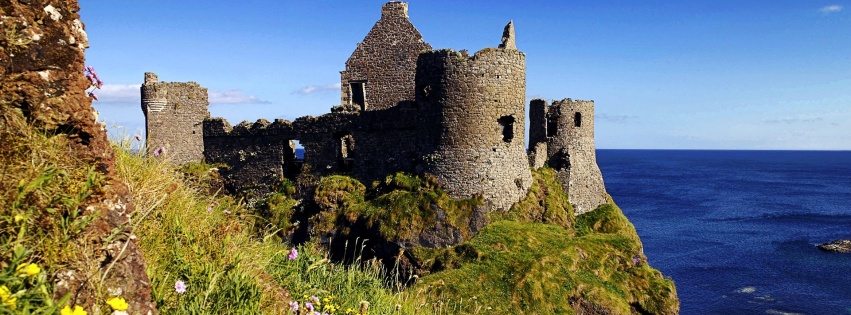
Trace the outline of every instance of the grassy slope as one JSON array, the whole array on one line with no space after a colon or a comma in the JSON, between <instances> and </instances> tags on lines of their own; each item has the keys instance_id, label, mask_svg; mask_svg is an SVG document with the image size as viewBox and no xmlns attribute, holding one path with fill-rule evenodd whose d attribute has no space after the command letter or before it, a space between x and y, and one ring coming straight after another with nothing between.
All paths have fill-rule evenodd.
<instances>
[{"instance_id":1,"label":"grassy slope","mask_svg":"<svg viewBox=\"0 0 851 315\"><path fill-rule=\"evenodd\" d=\"M290 247L271 234L259 238L252 224L257 221L244 206L228 197L206 195L201 188L186 185L181 174L164 162L143 157L118 149L119 174L129 183L138 209L150 210L142 220L136 234L139 238L148 263L147 271L154 287L154 297L163 314L249 314L260 313L279 314L288 308L286 303L291 299L304 301L305 296L334 297L333 303L341 308L359 309L361 300L373 303L370 312L374 314L388 313L395 309L397 297L384 288L376 270L363 270L336 265L325 259L323 251L310 244L299 248L300 256L294 262L287 258ZM184 281L188 287L185 293L177 294L174 289L176 279Z\"/></svg>"},{"instance_id":2,"label":"grassy slope","mask_svg":"<svg viewBox=\"0 0 851 315\"><path fill-rule=\"evenodd\" d=\"M433 274L424 276L417 285L403 293L406 313L477 313L490 310L494 314L545 313L573 313L578 310L629 315L632 311L674 315L679 309L674 283L646 264L640 241L633 226L613 203L602 205L598 209L575 218L567 197L556 180L553 171L547 168L534 172L535 183L526 197L505 213L490 213L492 223L470 240L452 248L434 249L415 247L407 249ZM387 239L404 240L434 224L433 203L446 211L446 216L452 225L461 227L469 207L445 205L442 189L414 177L398 174L385 179L386 186L376 188L371 192L355 180L341 176L325 178L317 190L317 200L327 210L320 214L324 225L332 225L327 218L345 217L348 222L363 220L378 225L379 233ZM461 205L475 201L453 201Z\"/></svg>"},{"instance_id":3,"label":"grassy slope","mask_svg":"<svg viewBox=\"0 0 851 315\"><path fill-rule=\"evenodd\" d=\"M618 224L618 229L604 229L591 230L579 237L572 237L570 231L554 225L505 221L492 223L467 244L467 259L461 261L456 269L448 270L424 277L413 289L422 292L423 299L460 301L462 298L471 302L456 304L458 313L475 313L480 309L496 314L572 314L579 305L585 302L585 308L596 306L616 314L630 314L630 304L653 314L675 314L678 310L675 289L671 281L646 264L640 253L641 245L633 236L635 232L615 206L610 204L601 206L592 213L599 212L603 215L576 218L580 227L610 228ZM636 255L640 259L637 264L632 261Z\"/></svg>"},{"instance_id":4,"label":"grassy slope","mask_svg":"<svg viewBox=\"0 0 851 315\"><path fill-rule=\"evenodd\" d=\"M509 212L491 217L494 222L469 241L453 248L429 251L428 257L443 264L414 287L396 294L384 287L377 267L355 268L329 263L322 249L312 245L299 246L300 257L292 262L286 257L291 247L275 236L277 228L286 228L288 216L296 202L281 195L275 202L283 216L267 221L229 197L211 196L202 188L187 182L180 173L166 163L127 152L125 142L117 151L117 168L131 190L138 211L131 220L148 262L148 273L154 288L154 297L163 314L256 313L281 313L289 299L304 301L311 295L332 299L321 307L334 305L341 315L348 309L359 312L363 301L368 301L370 314L414 313L431 314L488 312L497 313L572 313L571 304L602 307L615 313L628 314L631 305L653 313L673 313L677 308L673 283L645 264L634 229L614 205L607 205L574 219L569 203L546 170L534 175L538 181L525 200ZM52 313L55 308L37 286L51 287L45 276L74 254L81 238L78 233L90 218L82 216L75 205L98 189L99 181L90 171L62 158L63 139L28 133L4 134L4 161L0 221L0 245L3 249L0 277L2 283L28 289L17 297L17 311L26 308ZM358 183L343 179L349 192L325 201L349 210L334 212L347 221L361 215L375 225L390 221L380 231L385 237L411 237L415 231L398 227L427 226L435 214L416 210L431 209L428 204L437 203L460 229L468 219L463 213L482 201L452 201L428 180L395 175L369 193ZM21 282L14 269L19 262L34 262L43 268L42 277ZM182 295L174 292L175 280L183 280L188 288ZM271 223L272 228L257 225L263 222ZM640 263L631 261L637 254Z\"/></svg>"}]
</instances>

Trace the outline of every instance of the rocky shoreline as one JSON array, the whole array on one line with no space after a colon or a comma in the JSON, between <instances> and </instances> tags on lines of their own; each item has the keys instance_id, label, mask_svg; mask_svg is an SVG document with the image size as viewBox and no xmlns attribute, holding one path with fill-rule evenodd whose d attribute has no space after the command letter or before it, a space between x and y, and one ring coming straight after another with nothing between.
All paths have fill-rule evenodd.
<instances>
[{"instance_id":1,"label":"rocky shoreline","mask_svg":"<svg viewBox=\"0 0 851 315\"><path fill-rule=\"evenodd\" d=\"M851 253L851 240L838 240L826 243L817 246L817 248L823 251L839 253Z\"/></svg>"}]
</instances>

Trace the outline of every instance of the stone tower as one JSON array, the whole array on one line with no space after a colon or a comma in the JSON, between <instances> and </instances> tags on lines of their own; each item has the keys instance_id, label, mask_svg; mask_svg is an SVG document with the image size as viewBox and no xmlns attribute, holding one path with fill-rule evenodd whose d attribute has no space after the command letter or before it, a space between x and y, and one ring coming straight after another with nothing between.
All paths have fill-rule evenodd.
<instances>
[{"instance_id":1,"label":"stone tower","mask_svg":"<svg viewBox=\"0 0 851 315\"><path fill-rule=\"evenodd\" d=\"M503 48L485 48L472 56L450 50L429 51L421 53L417 64L416 83L416 103L422 110L439 112L441 134L438 147L433 153L427 155L427 171L435 175L449 194L455 197L467 197L480 193L497 207L506 210L525 195L532 181L526 154L525 137L525 54L513 47L513 37L503 38ZM506 26L506 34L513 34L513 24Z\"/></svg>"},{"instance_id":2,"label":"stone tower","mask_svg":"<svg viewBox=\"0 0 851 315\"><path fill-rule=\"evenodd\" d=\"M141 87L142 102L141 106L146 119L146 146L149 154L160 148L164 148L164 155L173 162L178 164L202 160L204 148L202 124L204 119L209 118L207 89L194 82L159 82L156 74L146 71L144 83Z\"/></svg>"},{"instance_id":3,"label":"stone tower","mask_svg":"<svg viewBox=\"0 0 851 315\"><path fill-rule=\"evenodd\" d=\"M341 72L341 104L354 106L360 110L381 110L395 106L400 102L414 100L414 77L417 58L421 51L431 50L431 46L424 41L420 33L408 19L408 4L401 2L389 2L383 5L381 18L373 27L346 62L346 70Z\"/></svg>"},{"instance_id":4,"label":"stone tower","mask_svg":"<svg viewBox=\"0 0 851 315\"><path fill-rule=\"evenodd\" d=\"M555 101L549 106L545 100L535 99L530 104L530 142L532 148L540 148L539 143L546 143L546 159L548 164L558 171L558 179L566 190L577 215L593 210L600 204L606 203L606 193L601 172L596 162L596 157L594 137L594 101L573 100L568 98L560 101ZM545 152L536 152L537 155Z\"/></svg>"}]
</instances>

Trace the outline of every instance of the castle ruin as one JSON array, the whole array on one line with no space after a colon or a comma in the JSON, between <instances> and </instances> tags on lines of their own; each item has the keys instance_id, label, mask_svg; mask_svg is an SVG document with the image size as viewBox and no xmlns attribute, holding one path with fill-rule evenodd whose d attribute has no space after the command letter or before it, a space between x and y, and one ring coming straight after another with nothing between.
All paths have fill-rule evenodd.
<instances>
[{"instance_id":1,"label":"castle ruin","mask_svg":"<svg viewBox=\"0 0 851 315\"><path fill-rule=\"evenodd\" d=\"M296 180L305 176L348 175L368 184L396 172L434 175L451 196L462 198L480 195L496 209L506 210L526 195L532 181L530 169L548 164L555 169L578 214L590 211L607 201L600 171L596 163L593 129L593 101L561 100L549 105L544 100L533 100L530 105L530 141L528 153L525 141L526 89L525 54L516 48L513 22L506 25L498 48L485 48L471 56L465 51L433 50L407 18L408 3L390 2L383 5L381 18L354 51L341 74L341 103L325 115L300 117L291 122L285 120L245 122L233 127L222 118L208 118L206 90L194 83L161 83L153 73L146 73L142 102L148 130L148 148L169 147L168 155L176 162L199 161L203 157L208 163L226 163L230 168L221 172L233 191L249 189L262 193L270 190L284 178ZM304 147L303 160L296 157L294 140Z\"/></svg>"}]
</instances>

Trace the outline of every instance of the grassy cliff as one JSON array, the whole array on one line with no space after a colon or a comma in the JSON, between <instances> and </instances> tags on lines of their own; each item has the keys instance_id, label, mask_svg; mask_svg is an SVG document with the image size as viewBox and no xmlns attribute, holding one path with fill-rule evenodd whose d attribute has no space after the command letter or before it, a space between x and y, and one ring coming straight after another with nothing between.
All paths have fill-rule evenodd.
<instances>
[{"instance_id":1,"label":"grassy cliff","mask_svg":"<svg viewBox=\"0 0 851 315\"><path fill-rule=\"evenodd\" d=\"M116 150L116 169L121 180L127 183L137 209L127 227L132 233L112 236L137 238L147 261L146 270L152 286L152 296L162 314L237 313L241 314L294 313L290 302L297 303L303 312L309 302L318 310L336 314L517 314L521 313L606 314L674 314L678 308L674 284L647 264L634 228L614 204L607 204L577 218L550 169L535 172L536 183L526 197L505 213L482 213L482 199L455 200L447 196L433 180L397 173L368 188L350 177L334 176L322 179L316 190L317 209L310 210L292 196L293 184L287 183L253 210L231 197L210 192L210 182L215 181L215 166L198 164L175 168L165 161L129 152L126 140ZM0 305L0 314L28 309L35 313L52 313L66 305L74 305L70 298L54 297L52 284L61 265L86 245L82 228L93 219L74 211L79 200L96 191L102 183L90 172L60 158L62 145L35 132L8 151L5 176L17 176L3 185L2 236L2 284L12 289ZM375 237L391 242L418 270L406 287L388 286L387 274L379 261L360 259L374 249L369 241L357 240L358 229L370 230ZM350 264L335 263L327 248L310 242L297 246L289 243L287 236L295 229L310 225L315 232L354 237L348 243ZM454 246L436 244L420 235L453 236ZM17 265L33 263L42 271L30 279ZM184 292L176 289L178 281L187 287ZM100 310L110 308L103 299ZM93 269L102 262L91 261ZM112 294L103 288L103 297Z\"/></svg>"}]
</instances>

